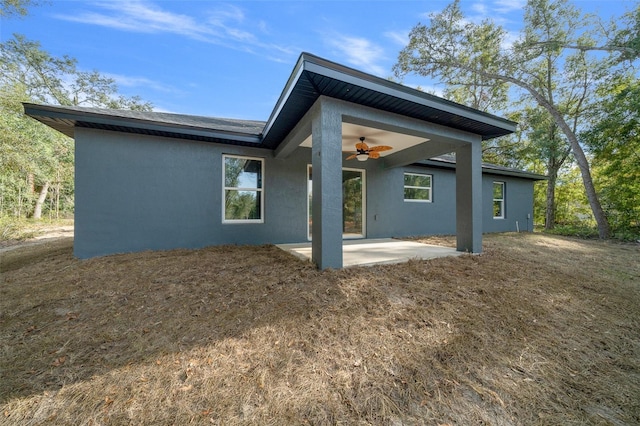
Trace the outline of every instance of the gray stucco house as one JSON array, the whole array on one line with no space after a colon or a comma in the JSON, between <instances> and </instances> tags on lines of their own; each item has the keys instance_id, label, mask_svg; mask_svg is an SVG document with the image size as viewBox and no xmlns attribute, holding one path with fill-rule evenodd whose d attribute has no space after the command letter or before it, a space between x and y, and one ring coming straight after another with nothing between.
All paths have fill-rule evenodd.
<instances>
[{"instance_id":1,"label":"gray stucco house","mask_svg":"<svg viewBox=\"0 0 640 426\"><path fill-rule=\"evenodd\" d=\"M321 268L342 267L342 238L375 238L435 234L456 234L458 251L481 252L482 233L532 229L533 183L542 176L481 163L481 141L515 132L515 123L304 53L302 53L267 122L200 117L175 114L24 104L26 114L75 139L75 255L80 258L152 249L195 248L213 245L312 242L313 261Z\"/></svg>"}]
</instances>

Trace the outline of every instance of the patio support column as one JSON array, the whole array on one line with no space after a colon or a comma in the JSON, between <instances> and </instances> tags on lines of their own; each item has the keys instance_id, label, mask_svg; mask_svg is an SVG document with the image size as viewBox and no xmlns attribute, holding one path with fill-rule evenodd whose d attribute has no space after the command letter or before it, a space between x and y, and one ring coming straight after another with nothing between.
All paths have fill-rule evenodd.
<instances>
[{"instance_id":1,"label":"patio support column","mask_svg":"<svg viewBox=\"0 0 640 426\"><path fill-rule=\"evenodd\" d=\"M456 150L456 226L457 250L475 253L482 253L482 177L481 142L478 138L475 142L465 144Z\"/></svg>"},{"instance_id":2,"label":"patio support column","mask_svg":"<svg viewBox=\"0 0 640 426\"><path fill-rule=\"evenodd\" d=\"M342 116L337 106L321 97L314 106L314 111L312 117L312 192L313 196L312 207L312 260L320 269L335 268L342 268L343 264L342 235Z\"/></svg>"}]
</instances>

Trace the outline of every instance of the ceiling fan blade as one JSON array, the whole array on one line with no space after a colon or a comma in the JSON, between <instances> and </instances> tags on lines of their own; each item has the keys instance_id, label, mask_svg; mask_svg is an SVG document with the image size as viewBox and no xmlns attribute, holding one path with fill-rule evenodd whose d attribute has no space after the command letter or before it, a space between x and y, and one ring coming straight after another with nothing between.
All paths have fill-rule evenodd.
<instances>
[{"instance_id":1,"label":"ceiling fan blade","mask_svg":"<svg viewBox=\"0 0 640 426\"><path fill-rule=\"evenodd\" d=\"M354 154L349 156L344 160L351 160L356 158L357 156L357 154Z\"/></svg>"},{"instance_id":2,"label":"ceiling fan blade","mask_svg":"<svg viewBox=\"0 0 640 426\"><path fill-rule=\"evenodd\" d=\"M358 144L357 142L355 146L358 151L368 151L369 149L368 145L367 144L363 142L359 142Z\"/></svg>"},{"instance_id":3,"label":"ceiling fan blade","mask_svg":"<svg viewBox=\"0 0 640 426\"><path fill-rule=\"evenodd\" d=\"M368 153L369 157L369 158L373 159L377 159L381 157L380 156L379 152L372 151Z\"/></svg>"},{"instance_id":4,"label":"ceiling fan blade","mask_svg":"<svg viewBox=\"0 0 640 426\"><path fill-rule=\"evenodd\" d=\"M377 146L373 146L369 148L370 151L374 152L378 151L377 152L387 151L393 149L391 146L379 145Z\"/></svg>"}]
</instances>

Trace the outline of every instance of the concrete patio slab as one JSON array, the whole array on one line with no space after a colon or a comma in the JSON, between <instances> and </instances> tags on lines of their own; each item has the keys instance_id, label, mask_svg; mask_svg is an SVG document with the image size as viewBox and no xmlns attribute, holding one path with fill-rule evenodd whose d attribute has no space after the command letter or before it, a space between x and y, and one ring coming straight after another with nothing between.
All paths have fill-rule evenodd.
<instances>
[{"instance_id":1,"label":"concrete patio slab","mask_svg":"<svg viewBox=\"0 0 640 426\"><path fill-rule=\"evenodd\" d=\"M449 256L458 256L464 253L453 248L430 245L409 241L388 238L388 239L343 240L343 267L354 266L366 266L380 264L402 263L412 259L431 259ZM280 244L276 246L305 260L311 260L311 242L295 244Z\"/></svg>"}]
</instances>

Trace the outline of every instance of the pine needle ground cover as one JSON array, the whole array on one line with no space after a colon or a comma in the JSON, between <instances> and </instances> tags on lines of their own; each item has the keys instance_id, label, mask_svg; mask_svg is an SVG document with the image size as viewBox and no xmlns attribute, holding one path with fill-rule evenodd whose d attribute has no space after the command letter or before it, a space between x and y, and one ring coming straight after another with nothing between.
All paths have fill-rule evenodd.
<instances>
[{"instance_id":1,"label":"pine needle ground cover","mask_svg":"<svg viewBox=\"0 0 640 426\"><path fill-rule=\"evenodd\" d=\"M232 246L119 255L80 261L73 257L70 238L0 253L0 425L212 424L229 425L267 424L362 425L503 425L564 424L623 425L640 424L640 246L533 234L487 235L483 254L322 272L273 246L249 247Z\"/></svg>"}]
</instances>

